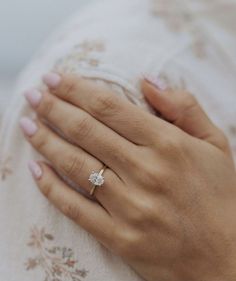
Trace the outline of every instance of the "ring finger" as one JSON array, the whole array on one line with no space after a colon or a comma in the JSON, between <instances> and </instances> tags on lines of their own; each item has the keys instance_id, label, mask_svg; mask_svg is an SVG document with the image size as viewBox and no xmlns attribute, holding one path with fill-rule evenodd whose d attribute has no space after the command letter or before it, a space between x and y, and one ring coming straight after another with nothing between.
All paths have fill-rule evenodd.
<instances>
[{"instance_id":1,"label":"ring finger","mask_svg":"<svg viewBox=\"0 0 236 281\"><path fill-rule=\"evenodd\" d=\"M103 165L101 162L83 150L67 142L63 139L55 134L52 130L39 121L37 123L28 118L22 118L21 123L21 127L28 140L36 150L44 156L53 166L58 172L67 177L77 184L82 189L89 193L93 187L92 183L89 182L88 178L92 171L98 172L102 169ZM94 195L103 206L109 211L114 204L113 200L118 198L120 195L123 183L113 171L108 168L104 172L105 181L101 188L98 187L95 191Z\"/></svg>"}]
</instances>

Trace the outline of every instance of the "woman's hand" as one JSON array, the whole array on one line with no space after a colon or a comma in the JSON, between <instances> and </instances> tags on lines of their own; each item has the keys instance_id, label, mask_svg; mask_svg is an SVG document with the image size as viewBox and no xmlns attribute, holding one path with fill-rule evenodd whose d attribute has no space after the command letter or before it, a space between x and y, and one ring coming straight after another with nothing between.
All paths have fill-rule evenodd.
<instances>
[{"instance_id":1,"label":"woman's hand","mask_svg":"<svg viewBox=\"0 0 236 281\"><path fill-rule=\"evenodd\" d=\"M96 189L95 196L97 201L93 201L69 188L47 164L31 162L30 167L41 191L58 209L89 232L106 247L123 258L131 267L145 279L151 281L230 281L236 280L236 180L235 170L226 138L209 120L194 99L186 93L176 99L177 105L171 100L175 98L172 92L167 90L163 93L146 80L142 86L146 97L152 104L170 123L145 112L138 107L89 81L75 76L60 76L52 73L43 79L49 87L49 91L44 93L35 91L27 93L27 97L40 118L37 122L24 118L21 125L29 142L48 160L56 171L68 177L89 193L92 187L88 179L92 171L99 171L105 163L108 167L104 173L105 181L103 186ZM67 142L46 126L41 120L46 121L72 141Z\"/></svg>"}]
</instances>

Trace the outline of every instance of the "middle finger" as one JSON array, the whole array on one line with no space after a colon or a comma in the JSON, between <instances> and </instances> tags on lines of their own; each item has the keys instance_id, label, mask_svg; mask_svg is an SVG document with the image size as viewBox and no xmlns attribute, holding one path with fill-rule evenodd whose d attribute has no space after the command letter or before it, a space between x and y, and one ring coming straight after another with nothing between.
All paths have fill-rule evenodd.
<instances>
[{"instance_id":1,"label":"middle finger","mask_svg":"<svg viewBox=\"0 0 236 281\"><path fill-rule=\"evenodd\" d=\"M135 163L134 155L137 155L137 146L121 136L94 118L86 112L48 93L43 93L39 103L33 106L39 116L46 120L65 135L70 141L76 144L94 156L113 170L121 177L126 175L127 166L133 167L132 163Z\"/></svg>"}]
</instances>

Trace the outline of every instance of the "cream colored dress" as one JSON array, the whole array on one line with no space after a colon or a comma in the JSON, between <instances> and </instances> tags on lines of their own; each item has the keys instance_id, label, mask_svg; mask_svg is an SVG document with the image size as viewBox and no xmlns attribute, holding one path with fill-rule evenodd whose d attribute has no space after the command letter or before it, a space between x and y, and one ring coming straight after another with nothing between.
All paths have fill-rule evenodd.
<instances>
[{"instance_id":1,"label":"cream colored dress","mask_svg":"<svg viewBox=\"0 0 236 281\"><path fill-rule=\"evenodd\" d=\"M186 88L196 95L214 121L222 128L229 137L236 157L236 38L235 34L236 22L236 1L198 0L100 0L80 12L48 41L20 77L12 104L8 108L1 125L0 170L0 279L8 281L128 281L142 280L119 258L111 254L94 240L91 236L56 210L39 192L27 169L27 162L31 159L38 159L39 157L24 139L18 127L18 121L21 116L33 114L22 96L23 91L33 86L39 86L42 75L52 69L74 72L102 83L108 84L118 95L123 95L146 110L150 110L144 100L140 91L139 80L144 73L161 76L174 88Z\"/></svg>"}]
</instances>

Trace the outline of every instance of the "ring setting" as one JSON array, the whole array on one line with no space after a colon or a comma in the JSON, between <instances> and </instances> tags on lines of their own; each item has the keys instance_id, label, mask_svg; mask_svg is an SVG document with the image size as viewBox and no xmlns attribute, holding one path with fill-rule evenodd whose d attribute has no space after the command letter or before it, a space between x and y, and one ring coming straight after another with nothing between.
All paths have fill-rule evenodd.
<instances>
[{"instance_id":1,"label":"ring setting","mask_svg":"<svg viewBox=\"0 0 236 281\"><path fill-rule=\"evenodd\" d=\"M93 187L90 193L91 197L93 195L97 187L101 187L105 182L105 178L104 178L103 174L105 171L106 167L104 164L104 166L100 171L100 172L91 171L93 172L90 175L88 180L93 184Z\"/></svg>"},{"instance_id":2,"label":"ring setting","mask_svg":"<svg viewBox=\"0 0 236 281\"><path fill-rule=\"evenodd\" d=\"M97 186L102 186L104 184L105 180L103 176L98 173L93 171L90 176L89 179L89 181L93 184Z\"/></svg>"}]
</instances>

